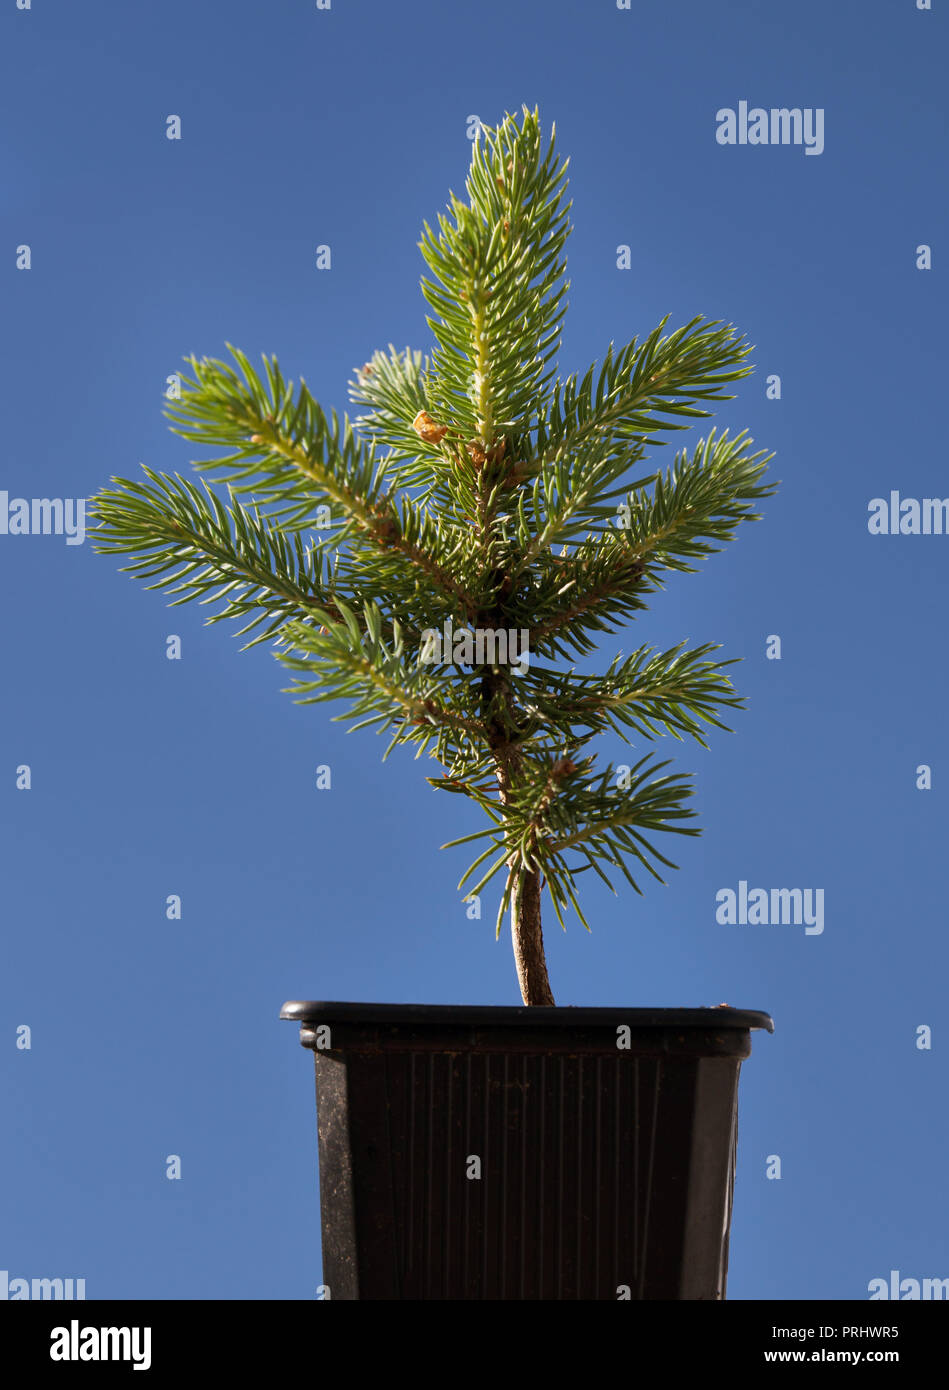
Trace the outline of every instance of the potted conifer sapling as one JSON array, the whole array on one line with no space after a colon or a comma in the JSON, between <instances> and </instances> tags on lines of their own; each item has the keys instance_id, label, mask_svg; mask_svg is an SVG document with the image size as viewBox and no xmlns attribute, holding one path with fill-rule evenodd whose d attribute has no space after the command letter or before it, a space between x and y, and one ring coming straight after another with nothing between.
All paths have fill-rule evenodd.
<instances>
[{"instance_id":1,"label":"potted conifer sapling","mask_svg":"<svg viewBox=\"0 0 949 1390\"><path fill-rule=\"evenodd\" d=\"M472 836L477 853L460 884L467 896L498 888L497 933L508 918L523 1008L288 1002L280 1016L296 1020L316 1062L324 1286L339 1299L724 1299L736 1155L738 1073L754 1028L772 1028L767 1014L729 1009L557 1008L542 943L542 906L583 917L576 880L589 869L612 885L618 874L635 890L673 865L654 843L663 834L693 835L690 781L647 752L621 775L590 748L601 734L645 744L664 733L698 740L740 701L713 644L616 654L603 675L578 674L574 663L645 607L667 575L720 548L775 488L762 480L769 460L746 435L711 432L661 470L645 460L670 431L686 429L750 370L749 347L730 325L701 319L613 347L585 373L558 378L555 365L565 307L566 166L528 107L475 138L465 192L422 236L433 351L376 351L349 385L361 414L342 423L265 358L261 374L233 347L235 365L197 358L167 412L181 437L226 453L194 465L228 487L228 495L146 468L141 482L117 478L93 500L98 551L132 555L126 568L179 598L222 601L210 621L246 618L247 647L271 641L301 703L347 700L351 716L436 760L433 788L477 802L488 823Z\"/></svg>"}]
</instances>

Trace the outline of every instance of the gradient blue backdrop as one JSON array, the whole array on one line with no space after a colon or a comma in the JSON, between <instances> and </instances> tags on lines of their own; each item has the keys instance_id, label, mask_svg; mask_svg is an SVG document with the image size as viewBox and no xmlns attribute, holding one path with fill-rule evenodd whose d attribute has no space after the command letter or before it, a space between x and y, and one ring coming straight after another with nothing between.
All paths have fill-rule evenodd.
<instances>
[{"instance_id":1,"label":"gradient blue backdrop","mask_svg":"<svg viewBox=\"0 0 949 1390\"><path fill-rule=\"evenodd\" d=\"M913 0L738 2L486 0L476 6L363 0L135 4L44 1L2 11L3 487L11 496L90 497L114 476L139 477L139 464L191 475L192 447L168 431L161 394L185 354L277 353L284 372L342 411L352 369L385 344L430 348L417 239L467 173L466 123L537 104L571 162L570 304L560 370L585 369L609 344L699 315L733 322L754 342L756 371L715 419L773 451L780 493L699 576L675 577L649 614L603 645L602 667L618 648L719 640L750 706L704 750L666 738L656 748L696 776L703 837L671 846L681 870L640 898L583 881L593 931L547 922L548 963L558 1004L688 1006L727 1003L773 1013L776 1035L757 1034L742 1076L739 1166L729 1292L735 1299L861 1299L874 1276L949 1277L944 1165L947 1131L945 585L949 537L870 537L866 504L893 489L917 498L949 494L943 453L946 6L920 13ZM277 1014L287 998L517 1004L510 940L494 941L491 893L481 922L468 920L455 884L468 859L438 844L479 825L474 809L430 794L426 764L329 719L344 707L297 707L267 646L243 654L230 626L205 627L198 605L174 609L92 549L54 536L0 537L4 622L0 783L3 871L0 1073L2 1089L0 1268L23 1277L85 1277L88 1297L313 1299L321 1277L312 1057ZM715 111L739 103L824 108L826 150L717 145ZM718 926L714 894L739 883L824 888L826 928ZM916 270L918 244L934 245L934 269ZM315 790L317 765L332 766L332 791ZM782 400L765 399L767 374L781 374ZM15 768L31 765L32 790L15 790ZM165 659L168 634L181 635L183 660ZM181 894L182 920L166 920L165 898ZM165 139L167 115L182 117L183 139ZM181 1155L182 1180L165 1179L167 1155ZM932 790L916 790L916 767L933 767ZM782 637L782 660L764 659L769 634ZM332 271L314 268L321 243L332 246ZM18 245L32 247L32 270L14 268ZM618 245L632 247L633 270L616 269ZM921 1024L933 1028L932 1051L914 1045ZM782 1179L766 1179L768 1155L781 1156ZM33 1030L30 1051L15 1047L20 1024Z\"/></svg>"}]
</instances>

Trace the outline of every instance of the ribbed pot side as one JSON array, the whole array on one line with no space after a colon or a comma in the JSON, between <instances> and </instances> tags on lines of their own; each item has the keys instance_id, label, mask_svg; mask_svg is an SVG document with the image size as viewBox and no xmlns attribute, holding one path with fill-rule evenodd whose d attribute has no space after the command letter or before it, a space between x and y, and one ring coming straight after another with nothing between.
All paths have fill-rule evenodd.
<instances>
[{"instance_id":1,"label":"ribbed pot side","mask_svg":"<svg viewBox=\"0 0 949 1390\"><path fill-rule=\"evenodd\" d=\"M301 1023L301 1041L315 1055L324 1283L332 1299L448 1300L720 1300L725 1298L729 1234L736 1166L738 1078L753 1028L774 1029L767 1014L729 1009L665 1010L416 1006L292 1002L280 1014Z\"/></svg>"}]
</instances>

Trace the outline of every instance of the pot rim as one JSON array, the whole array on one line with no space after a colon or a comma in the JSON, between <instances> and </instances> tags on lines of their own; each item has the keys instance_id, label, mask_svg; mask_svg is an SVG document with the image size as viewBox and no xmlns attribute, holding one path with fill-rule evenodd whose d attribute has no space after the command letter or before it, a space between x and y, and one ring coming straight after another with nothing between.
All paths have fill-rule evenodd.
<instances>
[{"instance_id":1,"label":"pot rim","mask_svg":"<svg viewBox=\"0 0 949 1390\"><path fill-rule=\"evenodd\" d=\"M443 1026L447 1024L477 1025L569 1027L625 1024L635 1029L761 1029L773 1034L775 1025L770 1015L760 1011L739 1009L724 1005L686 1008L649 1008L565 1006L499 1006L366 1003L330 1001L293 1000L285 1002L280 1013L280 1019L308 1025L334 1023L398 1024Z\"/></svg>"}]
</instances>

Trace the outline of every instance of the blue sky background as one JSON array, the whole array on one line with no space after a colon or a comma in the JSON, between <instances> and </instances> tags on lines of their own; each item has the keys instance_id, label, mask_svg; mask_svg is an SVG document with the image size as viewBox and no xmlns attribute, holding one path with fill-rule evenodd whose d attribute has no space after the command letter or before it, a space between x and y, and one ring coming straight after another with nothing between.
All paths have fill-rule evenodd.
<instances>
[{"instance_id":1,"label":"blue sky background","mask_svg":"<svg viewBox=\"0 0 949 1390\"><path fill-rule=\"evenodd\" d=\"M548 961L557 1004L671 1007L727 1003L772 1012L776 1034L757 1034L741 1080L739 1168L728 1295L736 1299L862 1299L875 1276L949 1277L943 1154L947 1143L945 582L949 537L869 535L870 498L949 496L943 453L946 7L920 13L912 0L632 3L487 0L477 6L337 0L326 13L305 2L36 3L2 13L3 442L0 484L11 496L86 497L140 466L191 475L192 446L169 432L161 392L184 356L277 353L283 371L342 412L353 368L386 344L430 348L417 239L466 178L470 114L488 123L535 103L571 161L570 294L560 371L579 369L670 315L670 329L700 314L734 323L755 345L756 371L715 419L772 451L780 492L699 575L674 577L649 614L603 643L601 664L642 644L721 642L749 708L705 750L665 738L656 749L695 775L703 836L671 846L681 870L640 898L581 880L592 934L547 915ZM278 1014L285 999L518 1004L509 936L494 942L492 891L482 921L469 921L455 884L469 860L438 845L479 825L475 809L433 796L423 777L435 768L329 719L344 708L294 705L285 668L192 605L172 610L108 558L58 536L0 536L5 651L0 732L3 900L0 1061L5 1137L0 1150L0 1268L25 1277L85 1277L89 1298L313 1298L321 1275L312 1058ZM717 924L715 894L741 881L825 889L825 930ZM719 146L714 114L739 104L824 108L826 148ZM317 765L332 766L332 791L315 790ZM765 399L767 374L781 374L782 400ZM933 245L933 270L915 268L919 244ZM183 660L165 659L168 634L182 636ZM181 1155L182 1180L165 1179L166 1155ZM320 243L332 246L332 271L314 269ZM170 893L182 895L182 920L165 919ZM916 790L917 765L932 767L932 790ZM782 637L782 660L764 658L768 635ZM182 117L183 139L164 138L170 113ZM617 245L631 246L633 269L616 269ZM32 790L16 790L18 765L32 767ZM767 1156L781 1156L782 1179L766 1180ZM932 1050L916 1049L918 1026L933 1028ZM31 270L14 268L19 245L32 248ZM21 1024L33 1030L31 1051L15 1047Z\"/></svg>"}]
</instances>

